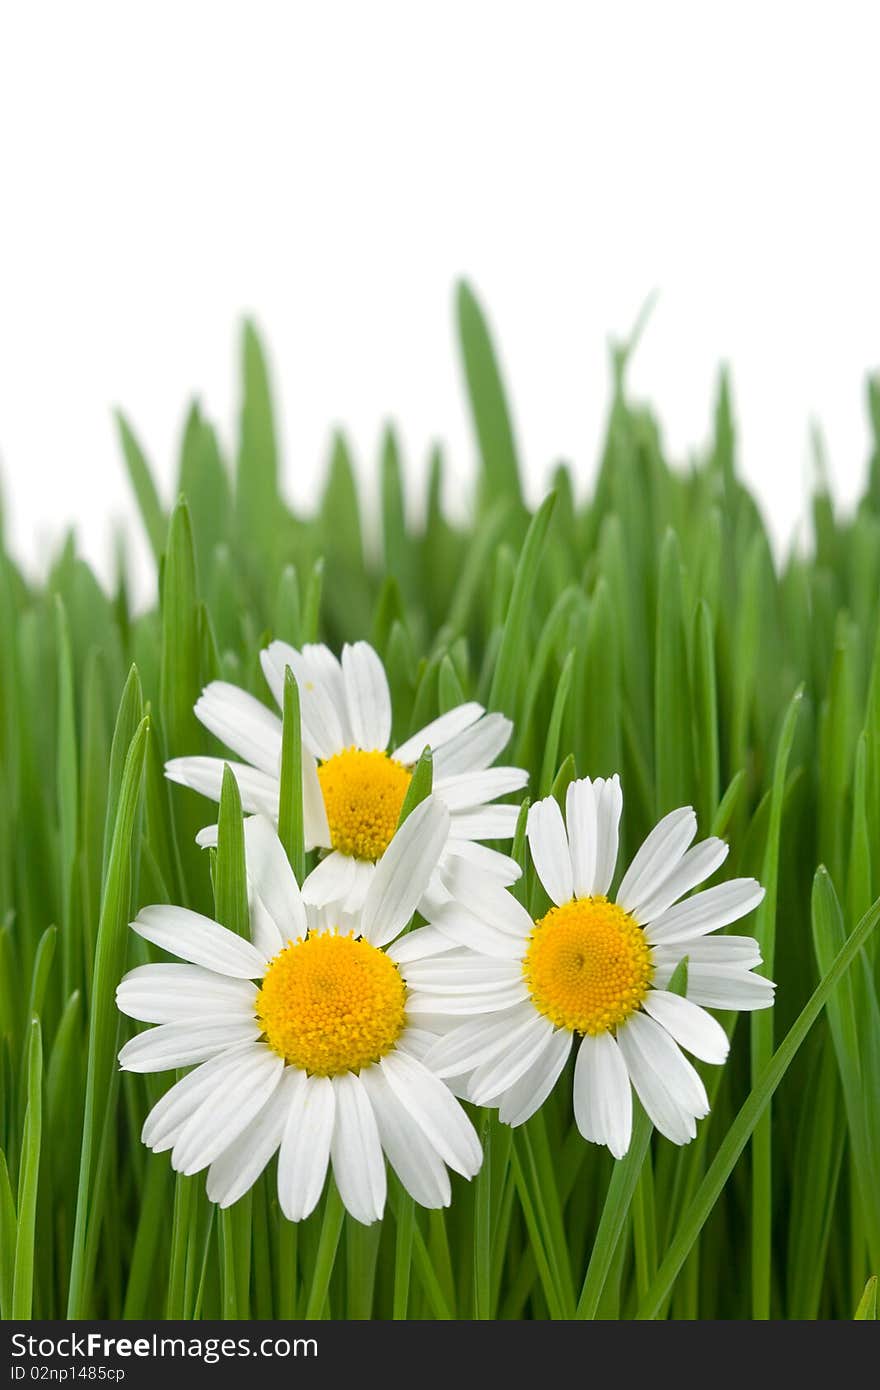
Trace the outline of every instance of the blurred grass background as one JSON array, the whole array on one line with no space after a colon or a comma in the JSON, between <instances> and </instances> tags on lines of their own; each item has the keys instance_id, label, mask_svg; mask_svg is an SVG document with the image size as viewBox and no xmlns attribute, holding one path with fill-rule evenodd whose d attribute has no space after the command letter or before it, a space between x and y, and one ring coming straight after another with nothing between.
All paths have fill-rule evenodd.
<instances>
[{"instance_id":1,"label":"blurred grass background","mask_svg":"<svg viewBox=\"0 0 880 1390\"><path fill-rule=\"evenodd\" d=\"M433 454L425 497L408 497L408 469L390 425L377 464L379 538L364 524L363 487L344 436L335 438L323 493L314 515L295 514L285 502L266 355L253 324L242 331L242 410L235 458L224 458L214 429L195 403L187 415L179 463L179 499L168 514L135 433L120 416L120 444L156 564L156 604L137 613L129 601L123 545L114 592L104 592L69 538L42 584L28 580L5 551L0 556L0 1305L3 1317L274 1316L813 1318L875 1316L880 1249L880 1019L872 907L880 893L880 385L867 385L873 445L856 514L840 516L819 472L810 544L776 563L760 508L738 478L735 415L728 380L719 379L711 447L684 469L670 465L654 413L626 393L628 344L614 350L614 387L598 476L590 493L561 465L547 501L531 516L496 355L477 299L460 285L457 318L480 466L466 523L449 518L442 451ZM268 700L257 657L274 635L292 642L370 639L387 664L398 740L460 700L476 698L516 721L510 760L529 767L531 796L562 790L572 775L621 773L625 794L623 852L630 855L659 814L693 803L702 827L731 839L730 872L756 874L770 890L752 925L778 987L775 1011L739 1019L724 1071L703 1068L714 1109L686 1150L654 1139L642 1164L619 1165L576 1135L566 1084L518 1135L481 1116L487 1163L474 1184L457 1183L448 1213L414 1212L394 1182L385 1221L367 1230L342 1217L332 1193L300 1229L279 1217L271 1170L222 1221L204 1197L204 1177L180 1178L139 1144L141 1122L169 1078L117 1074L114 1056L131 1025L117 1017L112 994L123 969L151 955L125 928L139 905L166 900L213 912L209 858L193 844L197 828L212 818L203 799L162 779L165 757L220 750L191 712L202 685L220 676ZM765 1084L778 1045L824 978L816 1024L801 1028L771 1105ZM737 1114L748 1146L729 1160L722 1144ZM848 949L853 968L828 974ZM846 942L861 919L865 946Z\"/></svg>"}]
</instances>

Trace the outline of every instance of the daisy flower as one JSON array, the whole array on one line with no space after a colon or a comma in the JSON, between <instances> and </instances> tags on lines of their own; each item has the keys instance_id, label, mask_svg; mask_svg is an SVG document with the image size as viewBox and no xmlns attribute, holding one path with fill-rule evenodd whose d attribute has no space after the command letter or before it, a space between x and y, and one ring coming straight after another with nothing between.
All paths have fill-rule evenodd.
<instances>
[{"instance_id":1,"label":"daisy flower","mask_svg":"<svg viewBox=\"0 0 880 1390\"><path fill-rule=\"evenodd\" d=\"M514 861L478 842L512 838L518 807L493 804L497 798L525 786L527 771L513 767L493 767L512 734L512 722L500 713L487 714L479 703L468 702L444 714L389 752L392 712L387 676L379 656L366 641L344 646L341 661L324 645L305 645L301 652L279 640L260 653L263 671L276 702L282 708L285 667L290 666L299 688L304 752L304 815L307 847L327 851L303 889L313 903L341 902L354 911L364 902L370 881L392 838L415 765L426 746L433 750L434 790L451 812L451 828L441 867L463 858L509 885L520 873ZM194 709L201 722L245 762L231 763L245 811L266 814L277 822L282 732L281 719L257 699L229 683L217 681L207 686ZM224 759L208 757L178 757L165 764L167 777L219 801ZM216 843L216 824L199 833L200 844ZM438 875L432 889L442 897L444 888Z\"/></svg>"},{"instance_id":2,"label":"daisy flower","mask_svg":"<svg viewBox=\"0 0 880 1390\"><path fill-rule=\"evenodd\" d=\"M483 1159L478 1136L452 1092L421 1060L435 1037L408 1014L407 937L393 945L409 922L446 841L449 812L430 797L414 809L380 861L358 914L346 915L305 904L271 821L256 815L245 826L251 941L199 914L173 905L145 907L131 926L141 936L183 962L141 965L128 973L117 988L117 1005L129 1017L157 1025L126 1042L118 1056L122 1069L147 1073L194 1067L155 1104L143 1127L142 1141L155 1152L170 1150L173 1169L187 1175L206 1169L208 1198L226 1208L247 1192L278 1151L278 1193L282 1211L293 1222L307 1217L319 1200L329 1163L346 1209L365 1225L382 1217L386 1195L385 1155L406 1189L426 1208L447 1205L451 1197L447 1165L470 1179Z\"/></svg>"},{"instance_id":3,"label":"daisy flower","mask_svg":"<svg viewBox=\"0 0 880 1390\"><path fill-rule=\"evenodd\" d=\"M429 930L452 949L414 964L409 976L411 1013L464 1015L467 1020L439 1038L426 1057L427 1064L476 1104L498 1106L501 1120L516 1126L533 1114L549 1095L575 1046L574 1111L580 1134L620 1157L629 1149L632 1120L632 1086L656 1128L678 1145L690 1142L709 1107L703 1082L681 1049L707 1062L721 1064L729 1051L726 1033L705 1008L752 1010L772 1004L774 984L751 971L762 961L757 941L749 937L712 934L756 908L765 890L753 879L740 877L684 898L723 864L728 845L714 837L692 846L698 825L692 808L681 808L664 817L648 836L623 877L615 897L608 896L617 858L622 792L616 778L574 781L567 790L565 819L552 796L532 806L527 836L534 865L553 906L536 922L510 893L460 872L455 901L433 914ZM683 957L688 956L687 998L665 989Z\"/></svg>"}]
</instances>

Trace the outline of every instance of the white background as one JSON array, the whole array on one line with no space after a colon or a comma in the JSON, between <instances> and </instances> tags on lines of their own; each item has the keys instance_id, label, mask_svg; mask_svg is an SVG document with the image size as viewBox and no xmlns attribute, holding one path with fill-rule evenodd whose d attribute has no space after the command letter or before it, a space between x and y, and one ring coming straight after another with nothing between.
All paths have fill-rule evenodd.
<instances>
[{"instance_id":1,"label":"white background","mask_svg":"<svg viewBox=\"0 0 880 1390\"><path fill-rule=\"evenodd\" d=\"M469 477L473 451L453 341L452 287L461 272L476 284L499 339L533 496L557 457L571 460L588 486L608 396L607 337L625 333L650 290L661 294L630 376L633 389L657 403L670 448L682 458L706 439L717 363L732 363L744 472L757 486L777 536L785 543L805 511L809 419L823 424L837 493L850 503L862 479L867 448L863 377L880 362L878 183L880 8L875 4L699 3L336 3L4 3L0 24L0 468L14 547L32 568L42 569L63 526L75 521L84 551L107 573L111 519L134 518L109 411L122 403L142 437L168 497L186 396L194 390L230 440L236 415L236 328L242 311L254 312L270 344L281 407L288 493L302 503L315 496L332 424L347 424L367 477L372 478L381 419L395 416L417 477L432 438L445 439L457 479Z\"/></svg>"}]
</instances>

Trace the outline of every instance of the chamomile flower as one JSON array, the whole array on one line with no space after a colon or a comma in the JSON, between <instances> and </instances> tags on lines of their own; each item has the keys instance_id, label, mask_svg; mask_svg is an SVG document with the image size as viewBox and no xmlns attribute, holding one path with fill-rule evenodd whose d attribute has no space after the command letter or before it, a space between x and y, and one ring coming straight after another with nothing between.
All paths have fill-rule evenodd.
<instances>
[{"instance_id":1,"label":"chamomile flower","mask_svg":"<svg viewBox=\"0 0 880 1390\"><path fill-rule=\"evenodd\" d=\"M575 1046L574 1113L581 1134L621 1158L631 1142L632 1086L656 1128L678 1145L690 1142L709 1106L703 1083L681 1048L710 1063L723 1063L729 1048L723 1028L704 1008L753 1010L772 1004L774 985L752 971L762 961L758 945L751 937L712 934L756 908L765 890L753 879L741 878L683 897L721 867L728 846L714 837L691 847L698 827L693 810L684 807L664 817L648 836L623 877L615 897L608 896L617 858L622 793L617 777L573 782L567 792L565 821L556 800L549 797L530 808L528 838L534 866L553 905L537 922L510 894L461 871L453 902L434 912L428 930L451 949L414 964L408 978L410 1016L448 1014L467 1019L439 1038L426 1057L427 1064L476 1104L498 1107L501 1120L515 1126L525 1121L547 1099ZM688 957L687 998L665 989L683 957Z\"/></svg>"},{"instance_id":2,"label":"chamomile flower","mask_svg":"<svg viewBox=\"0 0 880 1390\"><path fill-rule=\"evenodd\" d=\"M328 851L303 887L307 899L315 903L341 902L354 911L363 903L371 878L393 835L416 762L427 746L433 751L434 791L451 812L451 829L442 864L464 858L506 884L513 882L520 872L512 860L479 842L512 838L518 807L494 804L497 798L525 786L526 770L492 765L511 739L512 721L471 701L445 713L389 752L392 712L387 676L379 656L366 641L344 646L341 661L324 645L305 645L301 652L279 640L260 653L265 678L278 704L282 705L285 668L290 666L299 688L304 749L304 814L307 847ZM249 693L219 680L208 685L194 708L199 721L245 761L231 764L246 812L264 813L277 821L282 728L279 717ZM208 757L177 757L166 764L167 777L219 801L224 759ZM200 843L216 843L216 825L201 831ZM442 897L443 887L438 876L433 887Z\"/></svg>"},{"instance_id":3,"label":"chamomile flower","mask_svg":"<svg viewBox=\"0 0 880 1390\"><path fill-rule=\"evenodd\" d=\"M386 1195L385 1156L412 1197L428 1208L450 1202L448 1166L469 1178L479 1169L482 1155L476 1132L452 1092L421 1061L435 1037L409 1015L406 960L419 950L397 939L410 920L446 841L449 813L432 797L415 808L393 840L371 880L362 908L354 916L305 904L271 821L256 815L245 825L251 940L244 939L204 916L176 906L143 908L132 925L138 934L183 962L141 965L124 976L116 995L121 1012L156 1026L127 1041L118 1057L123 1069L144 1073L194 1067L155 1104L143 1125L142 1141L155 1152L170 1150L173 1169L186 1175L206 1169L208 1197L225 1208L246 1193L278 1151L278 1197L285 1216L294 1221L307 1217L319 1200L329 1163L345 1207L365 1225L382 1217Z\"/></svg>"}]
</instances>

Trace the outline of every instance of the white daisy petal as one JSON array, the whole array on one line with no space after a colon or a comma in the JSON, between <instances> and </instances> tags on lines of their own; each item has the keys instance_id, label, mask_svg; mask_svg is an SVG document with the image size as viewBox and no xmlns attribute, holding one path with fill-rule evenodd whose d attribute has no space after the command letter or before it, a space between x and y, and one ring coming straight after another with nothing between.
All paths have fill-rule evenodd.
<instances>
[{"instance_id":1,"label":"white daisy petal","mask_svg":"<svg viewBox=\"0 0 880 1390\"><path fill-rule=\"evenodd\" d=\"M618 889L616 902L627 911L637 916L642 903L647 902L663 882L675 869L696 834L697 826L696 815L691 807L683 807L670 812L651 831L636 854Z\"/></svg>"},{"instance_id":2,"label":"white daisy petal","mask_svg":"<svg viewBox=\"0 0 880 1390\"><path fill-rule=\"evenodd\" d=\"M764 898L764 889L756 880L749 878L734 879L703 891L670 908L646 927L646 937L651 942L666 945L674 942L687 941L714 931L744 916L755 908Z\"/></svg>"},{"instance_id":3,"label":"white daisy petal","mask_svg":"<svg viewBox=\"0 0 880 1390\"><path fill-rule=\"evenodd\" d=\"M695 964L688 969L688 999L704 1007L750 1011L770 1007L774 1001L775 983L750 971L732 966L726 967Z\"/></svg>"},{"instance_id":4,"label":"white daisy petal","mask_svg":"<svg viewBox=\"0 0 880 1390\"><path fill-rule=\"evenodd\" d=\"M462 1108L442 1081L414 1059L400 1052L393 1052L382 1058L378 1064L386 1081L447 1165L469 1179L478 1171L482 1162L482 1150L477 1134Z\"/></svg>"},{"instance_id":5,"label":"white daisy petal","mask_svg":"<svg viewBox=\"0 0 880 1390\"><path fill-rule=\"evenodd\" d=\"M595 1036L585 1035L579 1047L575 1064L573 1098L576 1123L581 1134L590 1142L606 1145L615 1158L622 1158L629 1148L632 1124L632 1096L629 1074L619 1047L610 1033L602 1033Z\"/></svg>"},{"instance_id":6,"label":"white daisy petal","mask_svg":"<svg viewBox=\"0 0 880 1390\"><path fill-rule=\"evenodd\" d=\"M574 1035L566 1029L554 1029L548 1037L544 1048L532 1064L506 1092L501 1101L499 1109L499 1120L516 1128L532 1116L540 1107L551 1093L569 1057Z\"/></svg>"},{"instance_id":7,"label":"white daisy petal","mask_svg":"<svg viewBox=\"0 0 880 1390\"><path fill-rule=\"evenodd\" d=\"M414 1019L406 1019L406 1028L398 1039L398 1051L414 1057L417 1062L423 1062L431 1048L437 1040L454 1027L457 1021L442 1013L435 1015L421 1015Z\"/></svg>"},{"instance_id":8,"label":"white daisy petal","mask_svg":"<svg viewBox=\"0 0 880 1390\"><path fill-rule=\"evenodd\" d=\"M204 827L197 832L195 839L197 845L201 848L216 847L219 840L219 825L215 823Z\"/></svg>"},{"instance_id":9,"label":"white daisy petal","mask_svg":"<svg viewBox=\"0 0 880 1390\"><path fill-rule=\"evenodd\" d=\"M214 681L205 688L195 706L194 712L201 723L223 743L246 762L274 778L278 777L280 766L282 726L279 717L252 695L232 684L222 681Z\"/></svg>"},{"instance_id":10,"label":"white daisy petal","mask_svg":"<svg viewBox=\"0 0 880 1390\"><path fill-rule=\"evenodd\" d=\"M649 991L643 1003L644 1010L668 1032L678 1044L700 1059L713 1064L724 1063L729 1050L729 1042L724 1030L716 1020L691 1000L655 987Z\"/></svg>"},{"instance_id":11,"label":"white daisy petal","mask_svg":"<svg viewBox=\"0 0 880 1390\"><path fill-rule=\"evenodd\" d=\"M464 991L493 984L499 987L512 982L519 982L523 979L521 965L516 961L503 961L484 957L474 953L456 951L409 963L404 973L408 986L413 989L426 989L430 991Z\"/></svg>"},{"instance_id":12,"label":"white daisy petal","mask_svg":"<svg viewBox=\"0 0 880 1390\"><path fill-rule=\"evenodd\" d=\"M442 879L456 906L463 906L467 911L471 912L487 925L516 937L523 941L532 933L535 924L530 915L514 896L493 880L476 872L472 866L464 861L447 861L442 871Z\"/></svg>"},{"instance_id":13,"label":"white daisy petal","mask_svg":"<svg viewBox=\"0 0 880 1390\"><path fill-rule=\"evenodd\" d=\"M726 842L713 837L693 846L682 857L677 866L659 885L651 896L640 904L638 912L640 922L644 925L665 912L686 893L712 875L726 859L729 848Z\"/></svg>"},{"instance_id":14,"label":"white daisy petal","mask_svg":"<svg viewBox=\"0 0 880 1390\"><path fill-rule=\"evenodd\" d=\"M554 1029L550 1020L535 1012L530 1025L515 1042L511 1040L500 1058L482 1064L474 1070L467 1087L470 1098L476 1105L484 1105L493 1103L521 1078L540 1057L548 1043Z\"/></svg>"},{"instance_id":15,"label":"white daisy petal","mask_svg":"<svg viewBox=\"0 0 880 1390\"><path fill-rule=\"evenodd\" d=\"M662 1083L645 1058L632 1047L625 1036L627 1030L623 1029L618 1036L618 1043L625 1059L630 1079L649 1118L659 1132L677 1145L686 1145L696 1136L696 1124L694 1119L673 1102Z\"/></svg>"},{"instance_id":16,"label":"white daisy petal","mask_svg":"<svg viewBox=\"0 0 880 1390\"><path fill-rule=\"evenodd\" d=\"M453 776L435 779L434 790L452 812L473 810L499 797L515 791L524 786L528 780L528 774L525 770L513 767L495 767L480 771L469 771Z\"/></svg>"},{"instance_id":17,"label":"white daisy petal","mask_svg":"<svg viewBox=\"0 0 880 1390\"><path fill-rule=\"evenodd\" d=\"M301 653L286 643L274 640L261 654L261 662L266 679L279 706L283 708L284 669L289 666L296 680L299 691L303 738L311 753L318 758L327 759L340 751L352 741L346 738L343 722L344 698L340 671L338 688L333 679L332 669L316 659L313 648L308 657L305 650Z\"/></svg>"},{"instance_id":18,"label":"white daisy petal","mask_svg":"<svg viewBox=\"0 0 880 1390\"><path fill-rule=\"evenodd\" d=\"M481 952L487 955L503 959L521 959L525 949L524 940L507 931L501 931L491 926L457 903L449 903L430 912L430 924L457 946Z\"/></svg>"},{"instance_id":19,"label":"white daisy petal","mask_svg":"<svg viewBox=\"0 0 880 1390\"><path fill-rule=\"evenodd\" d=\"M425 1057L437 1041L438 1034L433 1031L408 1023L398 1039L398 1050L415 1057L417 1062L424 1062Z\"/></svg>"},{"instance_id":20,"label":"white daisy petal","mask_svg":"<svg viewBox=\"0 0 880 1390\"><path fill-rule=\"evenodd\" d=\"M445 1082L446 1085L454 1097L460 1101L468 1101L467 1088L467 1076L448 1077Z\"/></svg>"},{"instance_id":21,"label":"white daisy petal","mask_svg":"<svg viewBox=\"0 0 880 1390\"><path fill-rule=\"evenodd\" d=\"M305 849L310 850L317 848L331 848L331 840L325 805L318 776L316 760L304 746L302 752L302 772L303 806Z\"/></svg>"},{"instance_id":22,"label":"white daisy petal","mask_svg":"<svg viewBox=\"0 0 880 1390\"><path fill-rule=\"evenodd\" d=\"M277 1087L284 1068L284 1060L264 1045L243 1054L238 1068L227 1076L223 1089L207 1098L189 1118L180 1133L172 1151L172 1167L181 1174L190 1175L208 1166L253 1120Z\"/></svg>"},{"instance_id":23,"label":"white daisy petal","mask_svg":"<svg viewBox=\"0 0 880 1390\"><path fill-rule=\"evenodd\" d=\"M376 867L361 913L361 934L374 945L380 947L394 940L409 922L414 913L440 858L449 833L449 812L434 796L430 796L417 806L394 836Z\"/></svg>"},{"instance_id":24,"label":"white daisy petal","mask_svg":"<svg viewBox=\"0 0 880 1390\"><path fill-rule=\"evenodd\" d=\"M368 750L386 750L390 739L392 715L390 694L384 666L374 649L367 642L359 641L352 645L344 645L341 662L349 721L356 746Z\"/></svg>"},{"instance_id":25,"label":"white daisy petal","mask_svg":"<svg viewBox=\"0 0 880 1390\"><path fill-rule=\"evenodd\" d=\"M571 858L573 890L576 897L588 897L592 895L596 875L597 837L597 812L592 782L588 779L579 779L569 784L566 795L566 822Z\"/></svg>"},{"instance_id":26,"label":"white daisy petal","mask_svg":"<svg viewBox=\"0 0 880 1390\"><path fill-rule=\"evenodd\" d=\"M289 1220L298 1221L308 1216L317 1204L323 1188L329 1159L335 1116L335 1100L333 1084L328 1077L307 1076L293 1098L280 1147L278 1165L278 1186L279 1200L283 1213Z\"/></svg>"},{"instance_id":27,"label":"white daisy petal","mask_svg":"<svg viewBox=\"0 0 880 1390\"><path fill-rule=\"evenodd\" d=\"M645 1110L657 1129L674 1143L685 1144L697 1134L695 1120L708 1113L709 1105L702 1081L665 1029L644 1014L634 1012L618 1030L617 1041L625 1060L630 1077Z\"/></svg>"},{"instance_id":28,"label":"white daisy petal","mask_svg":"<svg viewBox=\"0 0 880 1390\"><path fill-rule=\"evenodd\" d=\"M349 890L342 904L344 912L353 916L360 914L376 869L376 865L370 861L353 860L354 872Z\"/></svg>"},{"instance_id":29,"label":"white daisy petal","mask_svg":"<svg viewBox=\"0 0 880 1390\"><path fill-rule=\"evenodd\" d=\"M267 958L249 942L210 919L189 909L168 905L153 905L142 909L131 925L135 932L155 945L193 964L203 966L220 974L247 979L262 978L267 962Z\"/></svg>"},{"instance_id":30,"label":"white daisy petal","mask_svg":"<svg viewBox=\"0 0 880 1390\"><path fill-rule=\"evenodd\" d=\"M387 948L386 954L400 965L405 966L424 957L448 952L456 949L455 943L436 928L432 926L425 926L411 931L400 937Z\"/></svg>"},{"instance_id":31,"label":"white daisy petal","mask_svg":"<svg viewBox=\"0 0 880 1390\"><path fill-rule=\"evenodd\" d=\"M709 1104L703 1081L666 1029L643 1013L630 1015L627 1025L631 1028L634 1021L646 1048L651 1050L653 1062L667 1087L678 1103L690 1110L695 1118L700 1118L709 1112Z\"/></svg>"},{"instance_id":32,"label":"white daisy petal","mask_svg":"<svg viewBox=\"0 0 880 1390\"><path fill-rule=\"evenodd\" d=\"M123 1046L118 1058L121 1069L136 1072L158 1072L196 1064L227 1050L236 1043L259 1038L260 1030L255 1017L230 1017L226 1015L209 1015L184 1023L163 1023L136 1036Z\"/></svg>"},{"instance_id":33,"label":"white daisy petal","mask_svg":"<svg viewBox=\"0 0 880 1390\"><path fill-rule=\"evenodd\" d=\"M331 1158L335 1180L344 1205L353 1217L366 1226L382 1217L386 1196L386 1175L378 1128L369 1097L358 1076L349 1072L335 1077L333 1081L336 1105L336 1117L331 1146Z\"/></svg>"},{"instance_id":34,"label":"white daisy petal","mask_svg":"<svg viewBox=\"0 0 880 1390\"><path fill-rule=\"evenodd\" d=\"M665 943L652 947L652 960L656 967L677 965L686 955L690 964L719 965L735 965L749 970L762 963L762 955L757 941L751 937L732 935L710 935L683 942Z\"/></svg>"},{"instance_id":35,"label":"white daisy petal","mask_svg":"<svg viewBox=\"0 0 880 1390\"><path fill-rule=\"evenodd\" d=\"M257 895L275 924L281 944L304 937L307 930L306 912L292 868L271 821L263 817L255 816L245 821L244 830L246 865L249 885L252 895Z\"/></svg>"},{"instance_id":36,"label":"white daisy petal","mask_svg":"<svg viewBox=\"0 0 880 1390\"><path fill-rule=\"evenodd\" d=\"M323 688L337 713L342 734L343 747L350 747L355 740L348 713L344 678L340 661L324 643L304 644L301 653L304 675L307 682L316 689Z\"/></svg>"},{"instance_id":37,"label":"white daisy petal","mask_svg":"<svg viewBox=\"0 0 880 1390\"><path fill-rule=\"evenodd\" d=\"M371 1066L361 1071L360 1080L370 1099L378 1128L382 1148L403 1186L420 1205L429 1208L448 1207L451 1196L451 1185L446 1167L427 1138L389 1085L378 1066Z\"/></svg>"},{"instance_id":38,"label":"white daisy petal","mask_svg":"<svg viewBox=\"0 0 880 1390\"><path fill-rule=\"evenodd\" d=\"M302 896L306 903L320 906L345 901L354 886L357 871L355 865L355 860L334 850L318 863L309 875L305 878L302 888Z\"/></svg>"},{"instance_id":39,"label":"white daisy petal","mask_svg":"<svg viewBox=\"0 0 880 1390\"><path fill-rule=\"evenodd\" d=\"M567 902L573 897L572 868L568 840L561 810L554 797L550 796L532 805L528 815L528 841L536 871L549 897L557 906Z\"/></svg>"},{"instance_id":40,"label":"white daisy petal","mask_svg":"<svg viewBox=\"0 0 880 1390\"><path fill-rule=\"evenodd\" d=\"M508 744L513 730L513 723L501 713L491 713L480 718L468 728L437 748L434 759L435 778L440 779L469 771L477 771L490 767Z\"/></svg>"},{"instance_id":41,"label":"white daisy petal","mask_svg":"<svg viewBox=\"0 0 880 1390\"><path fill-rule=\"evenodd\" d=\"M151 1023L184 1022L194 1017L205 1015L252 1016L257 990L252 981L224 976L196 965L172 963L142 965L128 972L117 987L116 1002L121 1012L139 1021Z\"/></svg>"},{"instance_id":42,"label":"white daisy petal","mask_svg":"<svg viewBox=\"0 0 880 1390\"><path fill-rule=\"evenodd\" d=\"M296 650L284 641L276 640L260 653L260 660L265 679L279 708L283 710L285 669L288 665L295 674L291 658Z\"/></svg>"},{"instance_id":43,"label":"white daisy petal","mask_svg":"<svg viewBox=\"0 0 880 1390\"><path fill-rule=\"evenodd\" d=\"M457 707L436 719L418 731L396 749L393 754L394 759L408 766L415 764L426 747L438 750L477 721L483 713L483 707L473 701Z\"/></svg>"},{"instance_id":44,"label":"white daisy petal","mask_svg":"<svg viewBox=\"0 0 880 1390\"><path fill-rule=\"evenodd\" d=\"M332 902L326 905L319 906L306 901L306 910L309 933L337 932L342 935L357 934L358 923L344 912L338 903Z\"/></svg>"},{"instance_id":45,"label":"white daisy petal","mask_svg":"<svg viewBox=\"0 0 880 1390\"><path fill-rule=\"evenodd\" d=\"M453 838L452 832L447 844L445 858L451 863L458 859L465 861L484 874L490 875L504 886L509 886L518 881L522 873L520 865L512 858L477 842ZM453 817L453 830L456 823Z\"/></svg>"},{"instance_id":46,"label":"white daisy petal","mask_svg":"<svg viewBox=\"0 0 880 1390\"><path fill-rule=\"evenodd\" d=\"M211 1164L207 1175L206 1188L208 1198L223 1208L231 1206L250 1190L280 1146L294 1094L305 1081L305 1074L292 1067L286 1067L275 1089L251 1122L232 1143L227 1146Z\"/></svg>"},{"instance_id":47,"label":"white daisy petal","mask_svg":"<svg viewBox=\"0 0 880 1390\"><path fill-rule=\"evenodd\" d=\"M471 1014L482 1011L488 1014L505 1009L528 998L528 989L524 979L496 982L480 987L475 986L464 993L438 987L433 990L411 988L407 998L407 1015L412 1016L440 1014L454 1016Z\"/></svg>"},{"instance_id":48,"label":"white daisy petal","mask_svg":"<svg viewBox=\"0 0 880 1390\"><path fill-rule=\"evenodd\" d=\"M482 1017L463 1023L436 1040L426 1055L424 1060L430 1071L442 1078L473 1072L477 1067L504 1054L509 1045L528 1033L536 1013L531 1003L516 1006L488 1021Z\"/></svg>"},{"instance_id":49,"label":"white daisy petal","mask_svg":"<svg viewBox=\"0 0 880 1390\"><path fill-rule=\"evenodd\" d=\"M441 877L441 871L446 865L446 852L444 851L441 861L420 901L418 909L420 914L426 921L430 921L435 913L453 904L451 896L444 886Z\"/></svg>"},{"instance_id":50,"label":"white daisy petal","mask_svg":"<svg viewBox=\"0 0 880 1390\"><path fill-rule=\"evenodd\" d=\"M423 1061L436 1040L437 1034L422 1027L412 1026L408 1024L398 1040L397 1047L419 1061Z\"/></svg>"},{"instance_id":51,"label":"white daisy petal","mask_svg":"<svg viewBox=\"0 0 880 1390\"><path fill-rule=\"evenodd\" d=\"M623 805L623 798L619 778L616 774L608 779L597 778L593 780L593 791L596 808L597 824L597 850L593 894L599 896L607 894L612 881L617 861L619 842L619 826Z\"/></svg>"},{"instance_id":52,"label":"white daisy petal","mask_svg":"<svg viewBox=\"0 0 880 1390\"><path fill-rule=\"evenodd\" d=\"M141 1134L142 1142L156 1153L172 1147L182 1127L207 1096L223 1088L227 1076L237 1069L242 1055L262 1045L250 1040L230 1047L194 1068L169 1089L153 1106L144 1123Z\"/></svg>"},{"instance_id":53,"label":"white daisy petal","mask_svg":"<svg viewBox=\"0 0 880 1390\"><path fill-rule=\"evenodd\" d=\"M222 784L224 766L229 766L239 789L243 810L247 813L261 812L273 818L277 818L279 785L277 777L242 763L213 757L189 756L170 759L165 765L165 774L168 779L219 802Z\"/></svg>"},{"instance_id":54,"label":"white daisy petal","mask_svg":"<svg viewBox=\"0 0 880 1390\"><path fill-rule=\"evenodd\" d=\"M519 812L519 806L504 804L498 805L490 804L478 809L453 812L451 832L458 839L484 840L499 839L497 840L511 839L515 833Z\"/></svg>"},{"instance_id":55,"label":"white daisy petal","mask_svg":"<svg viewBox=\"0 0 880 1390\"><path fill-rule=\"evenodd\" d=\"M249 913L251 938L255 948L269 960L278 954L287 943L281 936L278 927L257 893L252 888L249 894Z\"/></svg>"}]
</instances>

